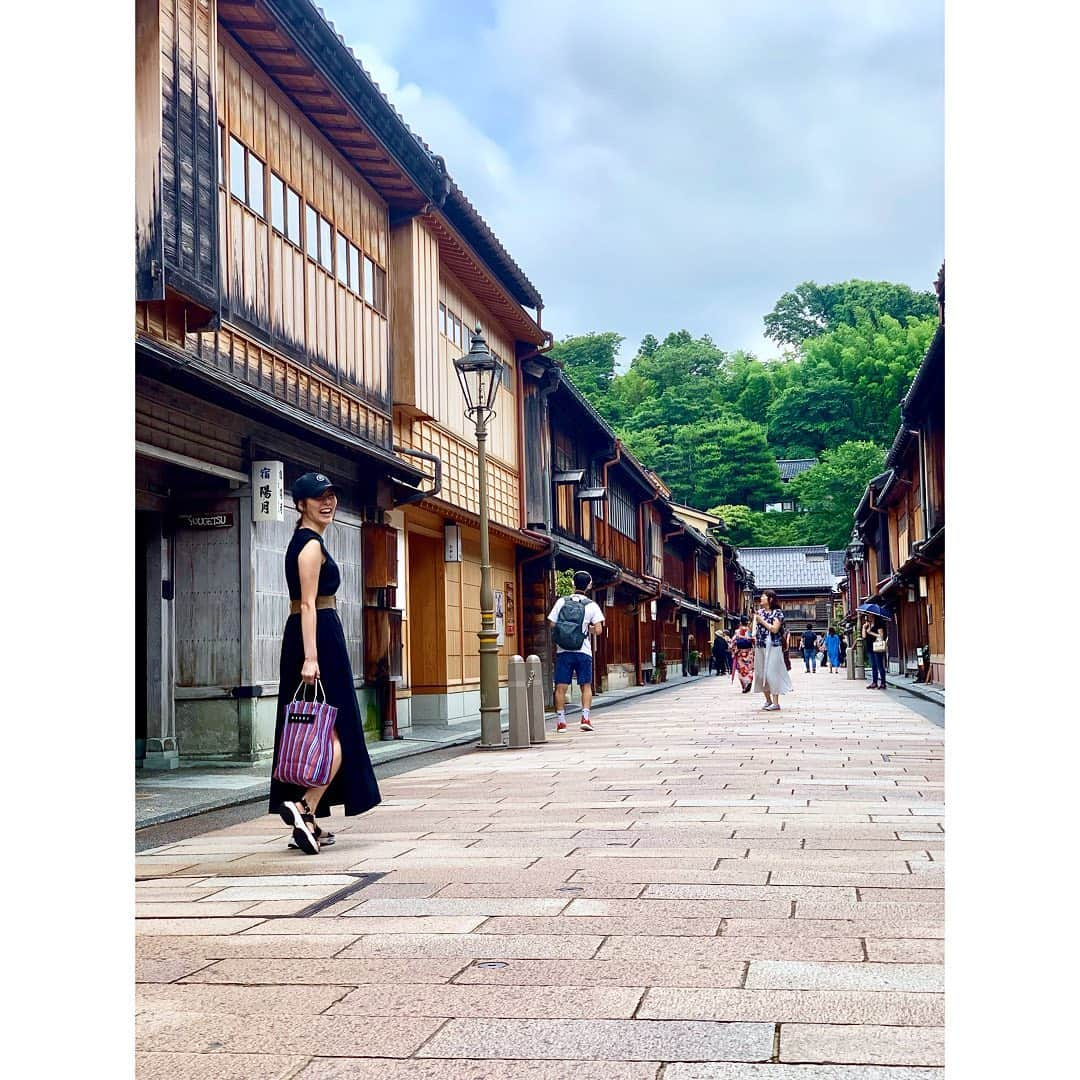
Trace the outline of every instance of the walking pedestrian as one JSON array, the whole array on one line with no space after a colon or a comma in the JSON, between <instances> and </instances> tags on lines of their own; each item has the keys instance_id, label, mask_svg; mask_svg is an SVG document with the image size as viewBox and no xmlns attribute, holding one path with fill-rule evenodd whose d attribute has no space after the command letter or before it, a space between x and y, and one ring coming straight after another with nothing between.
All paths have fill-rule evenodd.
<instances>
[{"instance_id":1,"label":"walking pedestrian","mask_svg":"<svg viewBox=\"0 0 1080 1080\"><path fill-rule=\"evenodd\" d=\"M780 711L779 696L792 691L792 686L784 660L784 616L774 589L761 592L758 611L754 613L753 623L755 630L755 651L753 689L764 693L766 704L762 707L763 711Z\"/></svg>"},{"instance_id":2,"label":"walking pedestrian","mask_svg":"<svg viewBox=\"0 0 1080 1080\"><path fill-rule=\"evenodd\" d=\"M840 657L841 639L834 626L830 626L827 634L825 638L825 647L830 673L838 673L840 664Z\"/></svg>"},{"instance_id":3,"label":"walking pedestrian","mask_svg":"<svg viewBox=\"0 0 1080 1080\"><path fill-rule=\"evenodd\" d=\"M749 618L744 618L740 622L734 633L731 643L733 670L732 681L738 675L742 693L749 693L752 687L754 670L754 643L748 628Z\"/></svg>"},{"instance_id":4,"label":"walking pedestrian","mask_svg":"<svg viewBox=\"0 0 1080 1080\"><path fill-rule=\"evenodd\" d=\"M867 654L871 666L872 680L867 689L887 689L886 666L888 636L884 620L875 615L869 615L863 620L862 633Z\"/></svg>"},{"instance_id":5,"label":"walking pedestrian","mask_svg":"<svg viewBox=\"0 0 1080 1080\"><path fill-rule=\"evenodd\" d=\"M718 676L726 674L730 652L728 640L723 631L718 630L713 641L712 652L713 663Z\"/></svg>"},{"instance_id":6,"label":"walking pedestrian","mask_svg":"<svg viewBox=\"0 0 1080 1080\"><path fill-rule=\"evenodd\" d=\"M806 673L816 673L817 661L818 636L808 623L802 634L802 654L804 661Z\"/></svg>"},{"instance_id":7,"label":"walking pedestrian","mask_svg":"<svg viewBox=\"0 0 1080 1080\"><path fill-rule=\"evenodd\" d=\"M339 568L325 546L324 535L335 516L338 500L332 482L322 473L306 473L293 484L292 497L300 516L285 555L285 573L291 608L283 633L280 657L278 701L275 734L274 761L276 765L292 688L321 682L327 702L337 708L330 775L327 784L306 789L271 779L269 809L292 828L293 843L305 854L315 854L335 841L333 834L317 825L315 817L329 818L332 806L343 804L345 816L355 816L376 806L382 800L364 740L363 727L343 628L336 611L336 596L341 580Z\"/></svg>"},{"instance_id":8,"label":"walking pedestrian","mask_svg":"<svg viewBox=\"0 0 1080 1080\"><path fill-rule=\"evenodd\" d=\"M573 576L574 591L571 596L558 598L547 619L553 624L552 635L556 647L555 678L556 732L566 732L565 703L570 684L576 674L581 695L582 709L580 729L589 732L593 731L590 716L592 696L593 659L591 639L601 633L604 617L601 608L586 595L592 587L592 576L584 571L577 571Z\"/></svg>"}]
</instances>

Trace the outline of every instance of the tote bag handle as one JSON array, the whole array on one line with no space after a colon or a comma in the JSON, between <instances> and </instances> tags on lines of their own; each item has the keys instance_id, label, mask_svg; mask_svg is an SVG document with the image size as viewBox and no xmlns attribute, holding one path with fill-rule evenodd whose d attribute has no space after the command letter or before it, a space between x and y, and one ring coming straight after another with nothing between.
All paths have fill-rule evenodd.
<instances>
[{"instance_id":1,"label":"tote bag handle","mask_svg":"<svg viewBox=\"0 0 1080 1080\"><path fill-rule=\"evenodd\" d=\"M298 700L306 702L306 684L302 679L292 698L294 702ZM317 679L315 685L315 690L313 702L318 702L320 693L322 696L322 700L325 704L326 699L325 692L322 686L321 679Z\"/></svg>"}]
</instances>

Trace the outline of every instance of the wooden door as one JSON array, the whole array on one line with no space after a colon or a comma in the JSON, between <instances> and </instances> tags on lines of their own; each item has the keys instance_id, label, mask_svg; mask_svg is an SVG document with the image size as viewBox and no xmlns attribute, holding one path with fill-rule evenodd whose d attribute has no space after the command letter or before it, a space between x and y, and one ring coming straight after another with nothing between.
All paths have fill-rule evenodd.
<instances>
[{"instance_id":1,"label":"wooden door","mask_svg":"<svg viewBox=\"0 0 1080 1080\"><path fill-rule=\"evenodd\" d=\"M414 694L444 692L446 685L447 650L445 604L445 580L443 564L443 546L440 541L412 531L407 537L409 572L408 576L410 685Z\"/></svg>"}]
</instances>

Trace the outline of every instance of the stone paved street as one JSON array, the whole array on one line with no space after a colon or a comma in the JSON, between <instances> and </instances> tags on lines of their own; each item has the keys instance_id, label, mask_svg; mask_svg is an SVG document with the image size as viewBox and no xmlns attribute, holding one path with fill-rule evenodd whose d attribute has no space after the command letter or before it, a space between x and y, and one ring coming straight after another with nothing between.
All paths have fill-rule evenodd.
<instances>
[{"instance_id":1,"label":"stone paved street","mask_svg":"<svg viewBox=\"0 0 1080 1080\"><path fill-rule=\"evenodd\" d=\"M315 859L287 849L288 833L274 816L146 852L137 858L138 1076L144 1080L365 1080L548 1080L932 1080L943 1076L943 731L893 698L824 672L808 677L796 665L782 713L760 713L761 698L740 694L727 679L702 680L595 713L595 733L571 731L529 751L476 752L387 780L382 807L360 818L335 821L338 843Z\"/></svg>"}]
</instances>

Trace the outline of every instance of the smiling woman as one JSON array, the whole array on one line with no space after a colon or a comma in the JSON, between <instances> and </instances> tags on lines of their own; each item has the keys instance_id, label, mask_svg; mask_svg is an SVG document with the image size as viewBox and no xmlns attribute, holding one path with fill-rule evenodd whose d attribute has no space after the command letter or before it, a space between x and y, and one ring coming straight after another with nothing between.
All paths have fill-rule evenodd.
<instances>
[{"instance_id":1,"label":"smiling woman","mask_svg":"<svg viewBox=\"0 0 1080 1080\"><path fill-rule=\"evenodd\" d=\"M331 805L344 804L345 815L358 815L382 801L366 747L345 636L336 609L336 594L341 583L341 572L322 539L337 510L337 495L329 478L320 473L306 473L296 481L291 492L300 517L285 556L285 573L290 599L290 614L285 626L281 649L277 721L275 729L274 766L276 772L281 754L286 717L292 698L308 686L325 687L324 700L337 710L330 773L326 783L306 788L273 779L271 785L269 809L292 827L294 844L306 854L315 854L334 842L333 834L321 829L314 818L330 816Z\"/></svg>"}]
</instances>

